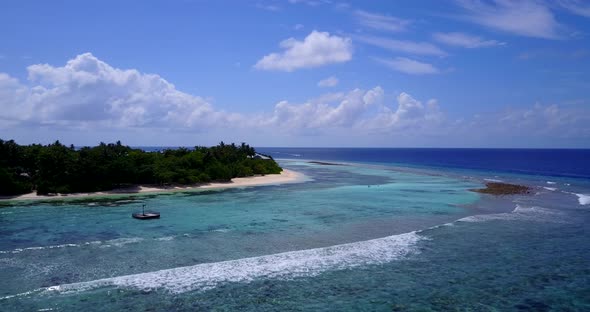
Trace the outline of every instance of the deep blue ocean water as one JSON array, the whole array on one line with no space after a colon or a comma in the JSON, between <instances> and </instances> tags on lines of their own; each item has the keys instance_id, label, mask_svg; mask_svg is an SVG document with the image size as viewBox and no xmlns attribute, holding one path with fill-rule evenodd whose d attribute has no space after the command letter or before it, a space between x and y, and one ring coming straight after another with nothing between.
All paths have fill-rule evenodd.
<instances>
[{"instance_id":1,"label":"deep blue ocean water","mask_svg":"<svg viewBox=\"0 0 590 312\"><path fill-rule=\"evenodd\" d=\"M471 169L489 172L502 172L522 174L580 178L590 179L590 149L469 149L447 148L256 148L259 152L270 155L276 158L292 158L370 163L380 163L457 169Z\"/></svg>"},{"instance_id":2,"label":"deep blue ocean water","mask_svg":"<svg viewBox=\"0 0 590 312\"><path fill-rule=\"evenodd\" d=\"M285 168L305 174L306 179L293 184L141 196L119 196L69 201L1 203L0 216L0 311L16 311L324 311L590 311L590 159L588 150L344 149L258 148L259 152L273 156ZM530 185L532 194L495 197L469 191L493 179ZM163 219L145 222L132 219L130 213L145 204L160 210ZM309 162L313 160L338 163L334 165Z\"/></svg>"}]
</instances>

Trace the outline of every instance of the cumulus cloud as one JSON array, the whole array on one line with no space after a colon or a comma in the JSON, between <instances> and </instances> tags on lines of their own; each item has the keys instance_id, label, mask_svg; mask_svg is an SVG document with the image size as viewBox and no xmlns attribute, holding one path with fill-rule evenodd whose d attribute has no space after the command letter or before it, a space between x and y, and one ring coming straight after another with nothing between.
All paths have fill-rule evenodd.
<instances>
[{"instance_id":1,"label":"cumulus cloud","mask_svg":"<svg viewBox=\"0 0 590 312\"><path fill-rule=\"evenodd\" d=\"M25 119L31 115L31 109L26 103L29 96L29 92L28 88L20 83L17 79L13 78L6 74L0 72L0 125L9 123L11 124L17 121Z\"/></svg>"},{"instance_id":2,"label":"cumulus cloud","mask_svg":"<svg viewBox=\"0 0 590 312\"><path fill-rule=\"evenodd\" d=\"M336 86L339 82L339 81L336 77L332 76L325 79L319 81L317 85L320 87L332 87Z\"/></svg>"},{"instance_id":3,"label":"cumulus cloud","mask_svg":"<svg viewBox=\"0 0 590 312\"><path fill-rule=\"evenodd\" d=\"M563 26L558 23L550 9L542 1L528 0L514 1L498 0L494 0L490 2L477 0L456 0L455 2L469 14L463 17L463 18L474 23L493 29L502 31L522 36L549 39L557 39L562 37Z\"/></svg>"},{"instance_id":4,"label":"cumulus cloud","mask_svg":"<svg viewBox=\"0 0 590 312\"><path fill-rule=\"evenodd\" d=\"M170 83L157 75L140 73L136 70L122 70L113 67L88 53L77 56L61 68L45 64L32 65L27 68L30 86L21 85L18 81L5 75L0 76L0 89L2 93L2 108L1 117L6 118L19 119L47 124L64 124L85 123L108 125L118 127L166 126L173 124L183 127L203 127L217 123L222 120L232 119L233 115L215 111L207 101L200 97L190 95L179 91Z\"/></svg>"},{"instance_id":5,"label":"cumulus cloud","mask_svg":"<svg viewBox=\"0 0 590 312\"><path fill-rule=\"evenodd\" d=\"M318 67L329 64L346 62L351 60L353 51L351 39L334 35L331 35L327 32L319 32L314 30L302 41L291 38L285 40L280 43L280 47L285 50L280 53L272 53L265 56L256 63L254 67L261 70L274 70L291 72L298 69Z\"/></svg>"},{"instance_id":6,"label":"cumulus cloud","mask_svg":"<svg viewBox=\"0 0 590 312\"><path fill-rule=\"evenodd\" d=\"M376 60L381 63L397 71L404 73L413 75L436 74L440 72L437 68L430 64L417 61L412 59L401 57L397 57L393 59L385 59L377 58Z\"/></svg>"},{"instance_id":7,"label":"cumulus cloud","mask_svg":"<svg viewBox=\"0 0 590 312\"><path fill-rule=\"evenodd\" d=\"M504 42L500 42L496 40L485 40L480 37L458 32L442 33L438 32L433 34L433 38L437 41L444 44L466 48L480 48L484 47L501 46L506 44Z\"/></svg>"},{"instance_id":8,"label":"cumulus cloud","mask_svg":"<svg viewBox=\"0 0 590 312\"><path fill-rule=\"evenodd\" d=\"M356 89L347 93L342 93L330 94L314 99L308 101L302 104L293 104L286 101L282 101L276 104L272 114L264 118L261 124L265 126L277 126L284 131L310 132L308 130L318 130L334 128L348 128L356 124L370 107L382 100L384 90L380 86L367 91Z\"/></svg>"},{"instance_id":9,"label":"cumulus cloud","mask_svg":"<svg viewBox=\"0 0 590 312\"><path fill-rule=\"evenodd\" d=\"M425 104L402 91L397 98L397 105L394 109L386 105L382 105L378 114L363 121L360 125L361 128L374 132L381 133L403 133L407 135L406 131L410 129L416 134L421 134L436 133L445 121L445 117L439 107L436 99L431 99Z\"/></svg>"},{"instance_id":10,"label":"cumulus cloud","mask_svg":"<svg viewBox=\"0 0 590 312\"><path fill-rule=\"evenodd\" d=\"M417 42L411 41L390 39L382 37L372 36L360 36L354 39L357 39L362 42L395 52L401 52L414 55L446 56L448 54L435 45L425 42Z\"/></svg>"},{"instance_id":11,"label":"cumulus cloud","mask_svg":"<svg viewBox=\"0 0 590 312\"><path fill-rule=\"evenodd\" d=\"M411 24L411 21L395 17L373 13L368 12L360 10L357 10L355 13L356 18L361 25L378 30L393 32L400 32L406 30L407 26Z\"/></svg>"},{"instance_id":12,"label":"cumulus cloud","mask_svg":"<svg viewBox=\"0 0 590 312\"><path fill-rule=\"evenodd\" d=\"M337 130L358 135L385 134L400 134L410 130L416 135L436 133L438 129L444 125L445 117L439 107L437 100L431 99L424 103L404 92L400 93L393 106L386 102L384 91L380 86L366 91L357 88L347 93L339 93L329 94L301 103L291 103L284 101L277 103L272 114L265 116L263 126L268 127L278 127L284 132L319 135L333 130Z\"/></svg>"},{"instance_id":13,"label":"cumulus cloud","mask_svg":"<svg viewBox=\"0 0 590 312\"><path fill-rule=\"evenodd\" d=\"M286 137L294 138L303 135L330 135L348 139L352 135L363 140L373 138L372 134L379 135L385 143L393 135L407 138L446 137L463 138L481 135L475 142L481 145L482 137L498 136L507 140L516 133L542 142L547 138L567 138L581 141L590 139L590 114L586 101L575 107L563 105L536 105L531 108L510 109L502 112L491 113L464 120L449 120L434 98L423 102L402 91L391 104L381 86L366 90L358 89L340 93L330 93L299 103L280 101L267 112L244 114L220 111L203 98L178 91L170 82L157 75L142 73L134 69L118 69L87 53L73 58L63 66L39 64L28 67L28 79L25 83L0 72L0 129L14 135L16 129L29 129L32 138L37 138L41 131L61 130L71 136L74 128L93 132L110 131L122 139L147 133L160 133L164 131L174 136L180 133L191 134L207 131L207 137L224 133L246 140L251 137L260 137L263 145L271 136L276 143ZM55 138L52 131L47 137Z\"/></svg>"}]
</instances>

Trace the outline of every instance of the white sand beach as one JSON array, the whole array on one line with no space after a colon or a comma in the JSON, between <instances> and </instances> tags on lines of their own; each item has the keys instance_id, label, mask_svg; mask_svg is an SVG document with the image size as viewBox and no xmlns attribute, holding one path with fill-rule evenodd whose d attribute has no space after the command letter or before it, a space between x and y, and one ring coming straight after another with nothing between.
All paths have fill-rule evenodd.
<instances>
[{"instance_id":1,"label":"white sand beach","mask_svg":"<svg viewBox=\"0 0 590 312\"><path fill-rule=\"evenodd\" d=\"M305 176L301 173L283 168L283 171L279 174L262 175L249 177L237 178L232 179L231 182L223 183L211 183L187 186L172 186L168 187L148 186L139 185L135 187L116 189L109 191L86 193L58 194L52 196L42 195L38 195L34 192L17 196L7 197L0 197L0 200L44 200L107 196L114 195L133 195L149 193L159 193L196 190L209 189L216 189L233 188L254 186L269 185L292 183L296 183L305 181Z\"/></svg>"}]
</instances>

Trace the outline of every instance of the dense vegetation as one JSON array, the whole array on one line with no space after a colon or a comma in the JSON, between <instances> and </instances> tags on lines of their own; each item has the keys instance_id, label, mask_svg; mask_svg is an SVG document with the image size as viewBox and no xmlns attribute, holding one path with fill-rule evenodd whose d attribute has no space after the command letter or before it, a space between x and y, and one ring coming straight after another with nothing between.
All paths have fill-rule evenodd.
<instances>
[{"instance_id":1,"label":"dense vegetation","mask_svg":"<svg viewBox=\"0 0 590 312\"><path fill-rule=\"evenodd\" d=\"M206 183L212 181L228 181L232 178L250 176L258 174L279 174L282 170L272 158L264 159L257 156L254 148L244 143L239 146L232 144L228 145L223 143L213 147L204 147L169 149L159 152L149 152L124 146L120 142L76 149L73 145L69 147L65 146L58 141L45 146L36 144L25 146L18 145L13 141L0 141L0 195L14 195L26 193L36 190L37 194L84 192L92 192L139 184L154 184L158 185Z\"/></svg>"}]
</instances>

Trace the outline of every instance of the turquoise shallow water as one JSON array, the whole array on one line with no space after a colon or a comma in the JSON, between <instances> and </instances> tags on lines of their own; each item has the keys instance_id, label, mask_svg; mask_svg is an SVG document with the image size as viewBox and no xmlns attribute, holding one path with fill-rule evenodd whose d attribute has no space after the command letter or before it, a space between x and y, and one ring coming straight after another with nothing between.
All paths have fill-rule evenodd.
<instances>
[{"instance_id":1,"label":"turquoise shallow water","mask_svg":"<svg viewBox=\"0 0 590 312\"><path fill-rule=\"evenodd\" d=\"M299 161L282 161L284 167L305 173L310 180L303 183L212 191L62 203L22 203L0 208L0 281L1 310L130 310L134 311L207 310L446 310L453 309L482 311L507 310L584 310L590 308L590 245L587 228L588 210L571 191L580 192L579 185L560 180L554 191L543 188L544 179L527 182L538 185L532 195L493 199L467 191L482 185L483 178L430 171L400 170L385 166L356 165L326 166ZM144 203L162 213L162 220L136 221L129 216Z\"/></svg>"}]
</instances>

